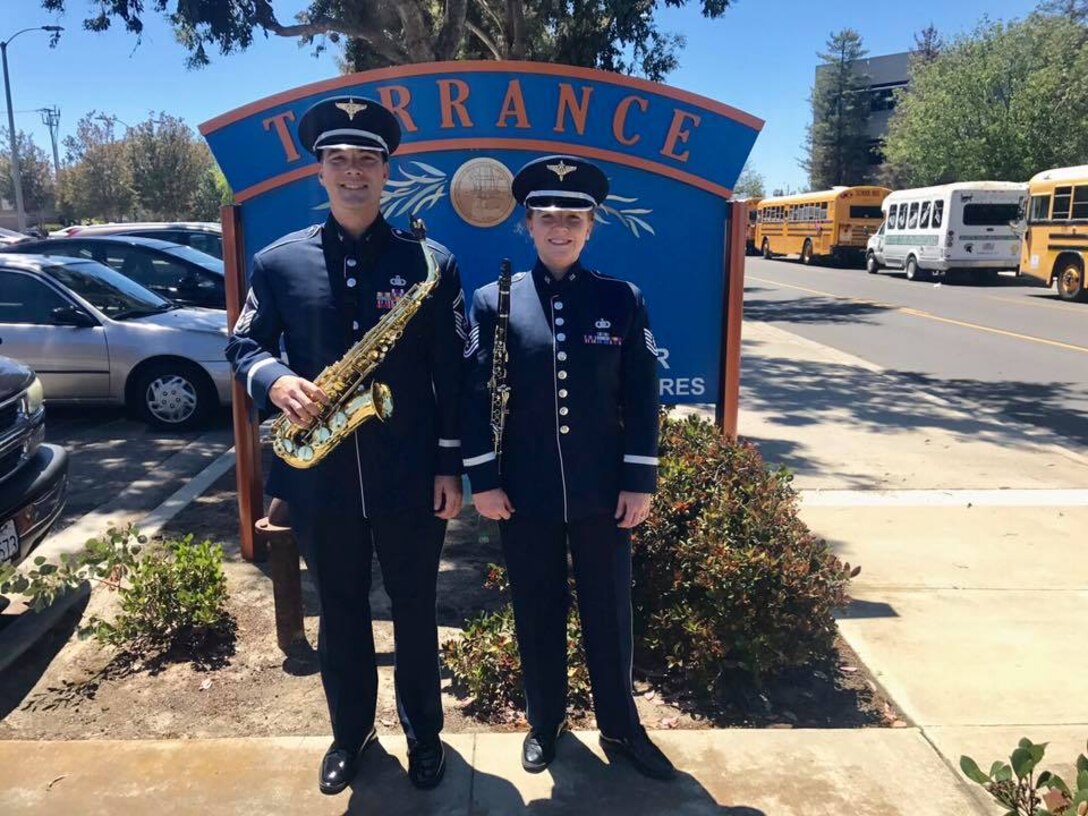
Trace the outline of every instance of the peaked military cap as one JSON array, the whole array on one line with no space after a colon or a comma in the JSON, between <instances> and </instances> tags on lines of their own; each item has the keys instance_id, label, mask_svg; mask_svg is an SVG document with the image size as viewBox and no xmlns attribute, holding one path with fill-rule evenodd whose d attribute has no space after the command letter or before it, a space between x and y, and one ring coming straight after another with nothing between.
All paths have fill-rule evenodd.
<instances>
[{"instance_id":1,"label":"peaked military cap","mask_svg":"<svg viewBox=\"0 0 1088 816\"><path fill-rule=\"evenodd\" d=\"M607 178L601 169L585 159L569 155L552 155L533 160L522 167L513 180L512 191L517 202L527 208L538 209L592 210L606 199L610 187Z\"/></svg>"},{"instance_id":2,"label":"peaked military cap","mask_svg":"<svg viewBox=\"0 0 1088 816\"><path fill-rule=\"evenodd\" d=\"M319 158L321 149L336 147L378 151L387 156L395 152L400 142L401 130L396 118L391 112L375 100L358 96L340 96L323 99L311 106L302 116L298 130L299 138L304 148Z\"/></svg>"}]
</instances>

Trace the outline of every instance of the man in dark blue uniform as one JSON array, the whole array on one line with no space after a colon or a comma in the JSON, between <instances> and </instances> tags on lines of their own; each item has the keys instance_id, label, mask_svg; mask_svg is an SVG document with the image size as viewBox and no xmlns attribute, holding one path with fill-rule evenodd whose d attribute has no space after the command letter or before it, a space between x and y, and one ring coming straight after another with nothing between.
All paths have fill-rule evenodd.
<instances>
[{"instance_id":1,"label":"man in dark blue uniform","mask_svg":"<svg viewBox=\"0 0 1088 816\"><path fill-rule=\"evenodd\" d=\"M443 246L426 241L441 271L441 281L374 374L392 390L394 409L390 419L368 421L316 466L298 471L277 460L269 477L267 492L288 502L292 526L322 602L318 657L335 739L320 768L320 791L337 794L351 781L359 755L373 740L378 679L368 597L373 551L377 552L392 608L395 639L395 679L399 716L409 744L409 779L420 788L434 787L445 773L436 617L436 578L446 522L461 510L458 380L466 328L460 279L455 259ZM320 161L319 179L328 194L331 212L326 222L286 236L255 255L248 299L226 348L237 377L260 408L276 406L295 424L307 425L328 399L312 381L368 332L427 271L422 245L410 234L390 227L380 213L381 192L389 174L388 159L398 146L401 131L393 114L371 99L340 97L317 102L299 121L299 139ZM287 363L279 359L281 337L286 345Z\"/></svg>"},{"instance_id":2,"label":"man in dark blue uniform","mask_svg":"<svg viewBox=\"0 0 1088 816\"><path fill-rule=\"evenodd\" d=\"M596 716L605 749L623 755L646 775L668 779L674 769L642 729L632 697L631 561L630 530L646 519L657 480L658 395L656 350L642 293L632 284L583 267L578 257L592 229L594 208L607 197L608 179L592 164L574 156L550 156L529 163L514 179L513 196L526 207L526 223L539 256L531 272L514 275L510 287L506 380L510 393L500 456L495 449L490 418L493 347L498 310L498 286L493 283L475 292L466 356L470 362L463 409L464 464L471 481L475 506L483 516L499 520L512 595L530 727L521 761L528 771L542 771L554 758L556 741L565 729L566 691L567 548L571 554Z\"/></svg>"}]
</instances>

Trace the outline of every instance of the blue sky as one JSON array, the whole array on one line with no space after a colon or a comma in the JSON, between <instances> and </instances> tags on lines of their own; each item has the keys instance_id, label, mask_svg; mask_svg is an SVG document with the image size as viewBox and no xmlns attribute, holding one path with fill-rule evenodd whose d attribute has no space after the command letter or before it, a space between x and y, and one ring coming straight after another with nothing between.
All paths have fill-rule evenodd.
<instances>
[{"instance_id":1,"label":"blue sky","mask_svg":"<svg viewBox=\"0 0 1088 816\"><path fill-rule=\"evenodd\" d=\"M768 188L805 185L805 176L798 164L809 114L808 100L817 58L830 32L849 26L858 29L871 56L904 51L912 46L914 32L933 22L947 39L973 28L983 15L1006 20L1025 16L1038 0L920 0L863 2L842 0L740 0L720 21L705 21L696 8L663 10L659 16L663 28L686 35L687 46L680 55L680 68L669 77L668 84L725 102L767 120L752 155L752 164L765 177ZM335 60L330 52L316 59L292 40L258 37L251 50L227 57L213 56L213 65L198 72L184 69L185 52L160 17L149 13L142 43L116 26L104 35L83 31L80 22L90 4L87 0L68 0L68 16L57 19L43 12L38 0L0 0L0 39L6 39L21 28L47 24L66 26L56 49L48 49L48 34L34 32L23 34L8 47L16 127L31 132L39 145L49 151L48 133L34 109L55 105L61 108L61 136L71 133L78 119L93 108L133 124L160 110L180 116L193 125L263 96L336 75ZM275 6L282 22L307 5L303 0L277 0Z\"/></svg>"}]
</instances>

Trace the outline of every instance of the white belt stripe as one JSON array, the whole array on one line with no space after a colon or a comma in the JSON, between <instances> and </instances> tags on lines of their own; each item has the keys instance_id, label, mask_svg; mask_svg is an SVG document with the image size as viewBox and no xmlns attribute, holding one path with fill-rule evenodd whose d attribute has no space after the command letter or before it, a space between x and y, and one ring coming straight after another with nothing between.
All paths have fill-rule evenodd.
<instances>
[{"instance_id":1,"label":"white belt stripe","mask_svg":"<svg viewBox=\"0 0 1088 816\"><path fill-rule=\"evenodd\" d=\"M623 459L624 463L658 466L659 464L659 458L657 457L630 455L625 455Z\"/></svg>"},{"instance_id":2,"label":"white belt stripe","mask_svg":"<svg viewBox=\"0 0 1088 816\"><path fill-rule=\"evenodd\" d=\"M444 448L459 448L461 445L461 441L458 439L443 439L439 438L438 443L439 447Z\"/></svg>"},{"instance_id":3,"label":"white belt stripe","mask_svg":"<svg viewBox=\"0 0 1088 816\"><path fill-rule=\"evenodd\" d=\"M251 366L247 374L246 383L246 390L250 397L253 398L252 385L254 375L262 368L277 362L275 357L269 356Z\"/></svg>"},{"instance_id":4,"label":"white belt stripe","mask_svg":"<svg viewBox=\"0 0 1088 816\"><path fill-rule=\"evenodd\" d=\"M485 463L496 459L496 455L494 451L482 455L463 460L463 465L466 467L471 467Z\"/></svg>"}]
</instances>

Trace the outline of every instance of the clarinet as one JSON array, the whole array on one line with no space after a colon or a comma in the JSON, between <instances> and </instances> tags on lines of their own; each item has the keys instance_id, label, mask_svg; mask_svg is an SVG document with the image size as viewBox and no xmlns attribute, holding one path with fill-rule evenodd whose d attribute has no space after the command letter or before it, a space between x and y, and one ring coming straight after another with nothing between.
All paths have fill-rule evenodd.
<instances>
[{"instance_id":1,"label":"clarinet","mask_svg":"<svg viewBox=\"0 0 1088 816\"><path fill-rule=\"evenodd\" d=\"M501 472L503 433L511 390L506 381L507 377L506 367L508 362L507 335L510 312L511 265L510 259L504 259L501 264L498 282L498 307L493 346L491 377L488 384L491 396L490 409L490 422L492 431L497 464Z\"/></svg>"}]
</instances>

